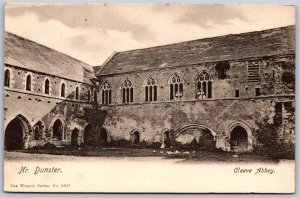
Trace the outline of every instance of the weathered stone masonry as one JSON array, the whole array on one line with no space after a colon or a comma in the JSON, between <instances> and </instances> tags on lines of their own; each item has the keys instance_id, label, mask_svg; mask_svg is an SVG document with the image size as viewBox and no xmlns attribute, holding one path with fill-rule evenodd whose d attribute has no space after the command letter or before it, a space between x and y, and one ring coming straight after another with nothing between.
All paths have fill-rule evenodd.
<instances>
[{"instance_id":1,"label":"weathered stone masonry","mask_svg":"<svg viewBox=\"0 0 300 198\"><path fill-rule=\"evenodd\" d=\"M275 107L279 104L283 106L295 106L294 99L295 88L294 81L287 82L282 78L287 73L293 76L295 67L295 54L288 50L288 53L281 53L286 49L275 50L264 53L262 49L253 57L243 57L237 58L239 54L231 55L228 49L223 49L229 54L225 60L217 57L215 61L189 64L178 64L172 59L164 58L160 59L151 55L151 53L161 52L160 56L174 56L177 52L168 53L174 48L165 46L147 49L116 53L97 74L99 80L100 90L98 97L100 102L102 101L101 86L104 82L110 84L111 90L111 104L104 107L109 113L105 126L111 138L125 138L130 140L133 132L138 131L140 140L152 142L163 142L165 131L170 131L170 138L179 140L179 136L191 133L195 136L194 130L201 132L208 130L214 137L216 147L228 151L235 149L232 134L235 128L244 129L247 139L246 145L241 150L252 150L256 140L254 133L260 120L267 116L272 123L275 115L278 113ZM197 93L197 75L204 71L212 77L212 98L199 99ZM179 75L183 80L183 93L180 100L170 100L170 90L169 79L174 74ZM149 76L157 81L157 101L146 102L145 88L144 83ZM133 101L128 104L123 103L122 83L127 79L133 84ZM294 126L279 128L277 132L282 135L284 140L294 142ZM216 67L220 62L229 64L229 68L221 79ZM287 120L293 119L293 112L288 112L284 124L289 125ZM157 66L153 66L151 62L141 60L149 58L157 59ZM276 45L281 42L286 46L285 42L276 37ZM260 33L265 36L275 34L278 30L270 33ZM189 55L187 62L194 57ZM250 44L245 45L245 52ZM206 38L206 44L211 43ZM258 45L254 41L251 45ZM174 49L179 46L175 44ZM211 39L212 44L215 39ZM244 35L239 37L248 37ZM265 46L257 46L262 48ZM286 47L293 48L293 46Z\"/></svg>"}]
</instances>

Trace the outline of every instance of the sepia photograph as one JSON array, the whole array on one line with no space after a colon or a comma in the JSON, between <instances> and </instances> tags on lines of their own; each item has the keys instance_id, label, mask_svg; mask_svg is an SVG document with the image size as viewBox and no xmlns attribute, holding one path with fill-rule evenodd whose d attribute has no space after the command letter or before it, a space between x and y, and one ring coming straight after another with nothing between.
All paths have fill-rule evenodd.
<instances>
[{"instance_id":1,"label":"sepia photograph","mask_svg":"<svg viewBox=\"0 0 300 198\"><path fill-rule=\"evenodd\" d=\"M4 59L3 70L4 92L3 134L4 150L4 192L69 192L92 193L295 193L295 36L296 7L292 5L273 4L130 4L6 3L4 7L4 24L3 43Z\"/></svg>"}]
</instances>

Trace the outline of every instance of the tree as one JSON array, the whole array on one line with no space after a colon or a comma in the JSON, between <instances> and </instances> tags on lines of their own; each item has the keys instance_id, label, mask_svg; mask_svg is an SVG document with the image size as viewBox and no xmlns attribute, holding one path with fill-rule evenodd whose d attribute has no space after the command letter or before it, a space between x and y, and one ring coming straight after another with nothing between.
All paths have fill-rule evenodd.
<instances>
[{"instance_id":1,"label":"tree","mask_svg":"<svg viewBox=\"0 0 300 198\"><path fill-rule=\"evenodd\" d=\"M101 142L99 141L100 137L100 133L99 132L105 121L107 115L107 111L102 109L101 106L99 106L97 101L95 100L90 107L88 107L84 108L84 116L86 121L91 125L91 129L90 133L86 134L91 136L93 137L86 138L92 141L87 144L97 145Z\"/></svg>"}]
</instances>

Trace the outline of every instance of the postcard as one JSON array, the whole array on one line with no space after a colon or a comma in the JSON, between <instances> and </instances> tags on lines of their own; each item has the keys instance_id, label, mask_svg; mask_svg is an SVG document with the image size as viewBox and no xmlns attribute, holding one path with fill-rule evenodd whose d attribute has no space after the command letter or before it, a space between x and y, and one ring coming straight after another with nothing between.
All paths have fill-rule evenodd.
<instances>
[{"instance_id":1,"label":"postcard","mask_svg":"<svg viewBox=\"0 0 300 198\"><path fill-rule=\"evenodd\" d=\"M5 9L3 80L4 84L4 191L9 192L34 192L129 193L295 193L295 6L274 4L68 4L6 3Z\"/></svg>"}]
</instances>

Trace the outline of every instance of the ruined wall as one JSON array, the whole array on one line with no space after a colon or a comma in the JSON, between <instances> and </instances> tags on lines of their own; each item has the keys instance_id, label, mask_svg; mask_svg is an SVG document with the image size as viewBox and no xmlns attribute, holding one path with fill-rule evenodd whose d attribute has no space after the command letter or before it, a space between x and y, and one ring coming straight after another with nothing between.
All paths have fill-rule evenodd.
<instances>
[{"instance_id":1,"label":"ruined wall","mask_svg":"<svg viewBox=\"0 0 300 198\"><path fill-rule=\"evenodd\" d=\"M212 98L216 99L235 98L235 90L239 90L240 94L240 98L255 97L255 88L260 88L260 95L295 94L294 81L287 83L282 81L282 76L284 72L291 72L295 71L294 60L294 56L286 56L284 57L269 57L258 59L241 60L229 61L230 65L230 69L226 73L226 79L219 79L215 68L218 63L205 63L194 65L169 68L162 68L157 70L139 71L132 73L126 73L117 75L103 76L99 76L100 83L107 81L111 84L112 90L112 104L122 104L122 98L121 85L125 79L129 79L133 84L134 90L133 103L141 103L145 101L145 96L143 84L147 77L151 76L158 80L158 101L169 101L169 86L168 81L172 74L176 73L183 77L184 81L183 90L184 88L182 100L196 100L196 85L195 80L198 74L203 70L208 72L213 77L212 92ZM249 82L248 77L248 69L249 65L258 65L259 69L259 80L256 82ZM98 99L99 103L101 103L101 92L99 92Z\"/></svg>"},{"instance_id":2,"label":"ruined wall","mask_svg":"<svg viewBox=\"0 0 300 198\"><path fill-rule=\"evenodd\" d=\"M90 105L88 101L88 91L92 89L92 85L71 80L61 79L61 78L40 73L30 72L26 70L13 67L4 67L10 70L10 86L4 88L4 129L17 116L21 115L27 120L30 130L25 136L28 137L29 143L29 147L32 147L36 145L42 145L47 142L51 142L58 145L71 143L71 133L73 129L77 128L79 132L78 142L82 142L82 138L84 134L84 128L87 124L83 117L83 108ZM58 118L63 123L64 129L66 132L66 137L62 141L52 142L53 124ZM34 136L34 126L40 121L43 126L43 132L37 140ZM26 91L25 88L26 76L31 73L32 85L32 91ZM50 94L44 94L44 83L46 78L48 78L50 82ZM60 86L63 81L66 86L66 98L60 97ZM79 88L79 100L75 100L75 89L77 85Z\"/></svg>"},{"instance_id":3,"label":"ruined wall","mask_svg":"<svg viewBox=\"0 0 300 198\"><path fill-rule=\"evenodd\" d=\"M32 83L31 86L32 93L41 94L48 96L48 95L44 93L45 79L49 79L50 84L49 89L49 96L58 97L60 97L61 85L63 83L65 83L66 87L65 88L66 98L71 99L75 99L75 90L77 86L79 89L80 100L87 100L88 95L88 91L93 89L92 85L85 83L80 82L80 81L64 79L61 78L56 76L52 76L45 74L37 72L32 72L24 69L13 67L7 67L7 66L3 69L9 69L11 77L11 80L10 87L8 88L20 90L29 92L25 90L26 86L26 78L28 74L30 74Z\"/></svg>"},{"instance_id":4,"label":"ruined wall","mask_svg":"<svg viewBox=\"0 0 300 198\"><path fill-rule=\"evenodd\" d=\"M285 83L282 79L283 73L287 71L294 72L294 56L286 56L282 57L267 57L259 59L229 61L231 67L226 73L226 79L219 79L218 74L215 68L217 63L206 63L195 65L172 68L164 68L157 70L141 71L134 73L128 73L100 77L101 82L107 81L111 84L112 90L112 104L104 107L109 113L106 121L105 126L111 138L120 139L130 139L131 132L136 128L141 134L141 140L156 142L162 142L163 136L162 132L166 129L170 129L174 131L183 126L196 124L201 125L217 133L217 138L216 146L228 151L230 146L229 139L231 130L230 126L242 125L242 127L247 128L249 138L248 141L251 146L257 142L253 134L257 127L256 123L265 116L269 116L271 121L276 114L275 109L276 103L287 100L294 101L294 82ZM203 70L207 71L213 78L212 99L196 99L195 80L196 76ZM184 80L184 93L181 101L170 101L168 80L174 72L182 76ZM156 78L158 82L158 101L154 102L145 102L145 96L143 84L144 80L150 76ZM125 79L131 80L134 87L134 99L132 104L122 104L121 85ZM258 72L259 79L250 83L248 69L249 65L258 65ZM239 90L240 98L235 98L235 90ZM99 104L101 100L101 90L98 96ZM285 139L293 139L290 135L286 135ZM256 95L256 88L259 88L259 96Z\"/></svg>"}]
</instances>

